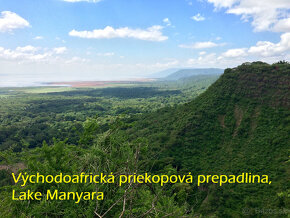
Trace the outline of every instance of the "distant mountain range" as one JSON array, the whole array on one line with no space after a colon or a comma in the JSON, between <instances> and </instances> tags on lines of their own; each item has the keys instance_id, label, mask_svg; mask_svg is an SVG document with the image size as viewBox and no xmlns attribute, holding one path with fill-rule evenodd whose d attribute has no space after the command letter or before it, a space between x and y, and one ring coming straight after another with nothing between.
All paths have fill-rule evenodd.
<instances>
[{"instance_id":1,"label":"distant mountain range","mask_svg":"<svg viewBox=\"0 0 290 218\"><path fill-rule=\"evenodd\" d=\"M173 69L169 69L159 72L155 73L149 76L150 78L154 78L162 80L176 80L184 78L191 77L197 75L219 75L223 73L224 71L224 69L216 68L197 68L189 69L171 68Z\"/></svg>"}]
</instances>

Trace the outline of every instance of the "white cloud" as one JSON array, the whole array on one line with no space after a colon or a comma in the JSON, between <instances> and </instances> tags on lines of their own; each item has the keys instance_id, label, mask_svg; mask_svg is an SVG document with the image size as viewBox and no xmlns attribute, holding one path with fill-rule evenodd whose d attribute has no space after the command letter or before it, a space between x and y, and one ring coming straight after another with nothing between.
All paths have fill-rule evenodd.
<instances>
[{"instance_id":1,"label":"white cloud","mask_svg":"<svg viewBox=\"0 0 290 218\"><path fill-rule=\"evenodd\" d=\"M164 69L176 66L180 63L179 62L178 60L170 60L172 61L164 62L158 62L154 64L153 64L150 66L148 66L154 69L159 68L164 68Z\"/></svg>"},{"instance_id":2,"label":"white cloud","mask_svg":"<svg viewBox=\"0 0 290 218\"><path fill-rule=\"evenodd\" d=\"M225 44L223 43L219 44L209 41L205 42L198 42L191 44L187 44L189 45L183 44L179 45L180 48L198 49L213 48L213 47L222 46Z\"/></svg>"},{"instance_id":3,"label":"white cloud","mask_svg":"<svg viewBox=\"0 0 290 218\"><path fill-rule=\"evenodd\" d=\"M87 63L90 61L84 58L76 57L77 56L73 57L70 59L64 62L67 64L78 63Z\"/></svg>"},{"instance_id":4,"label":"white cloud","mask_svg":"<svg viewBox=\"0 0 290 218\"><path fill-rule=\"evenodd\" d=\"M93 3L97 3L103 0L64 0L62 1L74 3L79 2L84 2Z\"/></svg>"},{"instance_id":5,"label":"white cloud","mask_svg":"<svg viewBox=\"0 0 290 218\"><path fill-rule=\"evenodd\" d=\"M32 39L36 40L40 40L44 38L41 36L37 36Z\"/></svg>"},{"instance_id":6,"label":"white cloud","mask_svg":"<svg viewBox=\"0 0 290 218\"><path fill-rule=\"evenodd\" d=\"M39 49L30 45L26 45L28 46L21 47L17 47L16 50L16 51L21 52L33 53L37 51Z\"/></svg>"},{"instance_id":7,"label":"white cloud","mask_svg":"<svg viewBox=\"0 0 290 218\"><path fill-rule=\"evenodd\" d=\"M102 39L123 38L132 38L141 40L154 41L164 41L168 39L168 37L163 35L161 31L163 27L159 26L153 26L146 29L132 29L128 27L126 27L115 29L110 26L108 26L103 29L96 29L92 31L79 31L73 30L69 32L70 37L71 36L83 38L96 39Z\"/></svg>"},{"instance_id":8,"label":"white cloud","mask_svg":"<svg viewBox=\"0 0 290 218\"><path fill-rule=\"evenodd\" d=\"M14 50L10 49L7 49L0 47L0 58L3 59L7 60L26 61L31 61L44 59L46 57L50 56L50 53L35 53L40 49L35 47L28 45L30 46L18 47Z\"/></svg>"},{"instance_id":9,"label":"white cloud","mask_svg":"<svg viewBox=\"0 0 290 218\"><path fill-rule=\"evenodd\" d=\"M282 19L278 21L277 22L273 28L273 31L278 32L290 32L290 17L288 18Z\"/></svg>"},{"instance_id":10,"label":"white cloud","mask_svg":"<svg viewBox=\"0 0 290 218\"><path fill-rule=\"evenodd\" d=\"M281 35L281 39L280 42L276 43L277 44L267 41L258 41L256 45L249 48L248 52L251 54L259 55L264 57L268 57L277 55L279 56L284 54L282 53L290 52L290 33L285 33Z\"/></svg>"},{"instance_id":11,"label":"white cloud","mask_svg":"<svg viewBox=\"0 0 290 218\"><path fill-rule=\"evenodd\" d=\"M116 54L113 52L107 52L105 53L99 53L96 55L101 56L108 57L113 56Z\"/></svg>"},{"instance_id":12,"label":"white cloud","mask_svg":"<svg viewBox=\"0 0 290 218\"><path fill-rule=\"evenodd\" d=\"M246 48L239 48L235 49L230 49L223 53L222 54L223 57L240 57L247 56Z\"/></svg>"},{"instance_id":13,"label":"white cloud","mask_svg":"<svg viewBox=\"0 0 290 218\"><path fill-rule=\"evenodd\" d=\"M187 60L185 64L182 66L189 67L203 67L201 68L216 67L223 68L234 67L243 63L246 61L251 61L245 57L234 58L232 57L226 57L219 55L215 53L209 53L209 54L195 58L191 58Z\"/></svg>"},{"instance_id":14,"label":"white cloud","mask_svg":"<svg viewBox=\"0 0 290 218\"><path fill-rule=\"evenodd\" d=\"M201 55L201 56L206 54L206 52L204 51L200 52L199 51L199 55Z\"/></svg>"},{"instance_id":15,"label":"white cloud","mask_svg":"<svg viewBox=\"0 0 290 218\"><path fill-rule=\"evenodd\" d=\"M2 47L0 47L0 59L10 61L16 62L18 63L36 61L51 61L56 60L58 59L60 54L64 53L67 49L64 47L55 48L51 49L36 47L29 45L21 47L17 47L14 49L6 49Z\"/></svg>"},{"instance_id":16,"label":"white cloud","mask_svg":"<svg viewBox=\"0 0 290 218\"><path fill-rule=\"evenodd\" d=\"M163 21L166 25L167 26L171 26L172 25L170 20L168 19L170 18L164 18Z\"/></svg>"},{"instance_id":17,"label":"white cloud","mask_svg":"<svg viewBox=\"0 0 290 218\"><path fill-rule=\"evenodd\" d=\"M240 1L238 0L208 0L208 2L213 3L215 7L216 8L218 9L224 7L230 7L235 3Z\"/></svg>"},{"instance_id":18,"label":"white cloud","mask_svg":"<svg viewBox=\"0 0 290 218\"><path fill-rule=\"evenodd\" d=\"M58 48L54 48L53 51L57 54L62 54L67 51L67 48L65 47L56 47Z\"/></svg>"},{"instance_id":19,"label":"white cloud","mask_svg":"<svg viewBox=\"0 0 290 218\"><path fill-rule=\"evenodd\" d=\"M133 67L135 71L136 72L140 71L140 70L147 73L151 73L155 71L155 72L157 71L164 70L170 68L174 68L180 66L181 62L179 60L170 58L165 58L167 59L160 60L154 63L155 62L143 63L139 63L133 64L127 67L131 68Z\"/></svg>"},{"instance_id":20,"label":"white cloud","mask_svg":"<svg viewBox=\"0 0 290 218\"><path fill-rule=\"evenodd\" d=\"M242 48L230 49L223 53L219 56L217 57L217 61L219 61L219 63L228 63L230 67L231 65L231 60L233 64L234 63L240 64L246 61L254 61L259 60L271 63L276 62L280 60L285 60L289 61L290 57L290 33L285 33L281 35L281 39L278 43L274 43L269 41L260 41L255 44L257 45L252 46L249 48Z\"/></svg>"},{"instance_id":21,"label":"white cloud","mask_svg":"<svg viewBox=\"0 0 290 218\"><path fill-rule=\"evenodd\" d=\"M204 21L205 19L205 17L204 17L199 13L195 15L190 18L196 21Z\"/></svg>"},{"instance_id":22,"label":"white cloud","mask_svg":"<svg viewBox=\"0 0 290 218\"><path fill-rule=\"evenodd\" d=\"M23 18L16 14L16 13L8 11L3 11L2 13L1 11L0 22L0 32L9 32L15 29L23 28L31 26L30 25L28 21L27 21Z\"/></svg>"},{"instance_id":23,"label":"white cloud","mask_svg":"<svg viewBox=\"0 0 290 218\"><path fill-rule=\"evenodd\" d=\"M200 56L197 58L192 58L188 59L186 64L189 66L212 66L216 64L217 62L217 58L215 53L211 53L209 54L204 56Z\"/></svg>"},{"instance_id":24,"label":"white cloud","mask_svg":"<svg viewBox=\"0 0 290 218\"><path fill-rule=\"evenodd\" d=\"M223 8L227 8L226 13L233 14L241 16L241 19L246 22L251 21L252 26L254 27L254 31L263 31L286 32L290 32L290 16L289 12L290 8L290 0L262 0L264 1L256 0L208 0L208 2L213 3L216 9Z\"/></svg>"},{"instance_id":25,"label":"white cloud","mask_svg":"<svg viewBox=\"0 0 290 218\"><path fill-rule=\"evenodd\" d=\"M199 52L199 56L195 58L190 58L186 61L187 67L220 67L224 68L229 67L233 67L241 64L247 61L251 62L259 60L259 61L263 61L268 63L272 63L276 62L280 60L284 60L289 61L290 59L290 33L283 33L279 42L275 43L268 41L259 41L254 45L248 48L237 48L229 49L224 52L220 54L212 53L207 54L203 52Z\"/></svg>"},{"instance_id":26,"label":"white cloud","mask_svg":"<svg viewBox=\"0 0 290 218\"><path fill-rule=\"evenodd\" d=\"M277 60L286 58L288 53L290 52L290 33L285 33L280 36L281 40L277 43L275 43L268 41L259 41L255 44L257 45L252 46L249 48L242 48L230 49L225 52L221 54L220 58L234 58L247 57L260 58L271 57L275 57Z\"/></svg>"}]
</instances>

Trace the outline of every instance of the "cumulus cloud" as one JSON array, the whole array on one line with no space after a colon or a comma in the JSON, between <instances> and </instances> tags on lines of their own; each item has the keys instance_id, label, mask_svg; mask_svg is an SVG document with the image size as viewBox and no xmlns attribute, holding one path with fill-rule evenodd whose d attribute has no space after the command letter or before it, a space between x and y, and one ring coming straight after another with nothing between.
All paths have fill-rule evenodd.
<instances>
[{"instance_id":1,"label":"cumulus cloud","mask_svg":"<svg viewBox=\"0 0 290 218\"><path fill-rule=\"evenodd\" d=\"M216 65L217 61L216 53L211 53L209 54L204 56L200 56L197 58L192 58L188 59L186 64L189 66L203 66L204 63L206 67L211 66Z\"/></svg>"},{"instance_id":2,"label":"cumulus cloud","mask_svg":"<svg viewBox=\"0 0 290 218\"><path fill-rule=\"evenodd\" d=\"M15 29L18 29L28 27L30 26L29 22L15 13L10 11L3 11L2 13L1 11L0 22L0 32L9 32Z\"/></svg>"},{"instance_id":3,"label":"cumulus cloud","mask_svg":"<svg viewBox=\"0 0 290 218\"><path fill-rule=\"evenodd\" d=\"M223 53L222 54L223 57L243 57L247 55L247 53L246 48L239 48L237 49L230 49Z\"/></svg>"},{"instance_id":4,"label":"cumulus cloud","mask_svg":"<svg viewBox=\"0 0 290 218\"><path fill-rule=\"evenodd\" d=\"M230 63L231 60L233 63L237 62L237 65L246 61L250 61L259 60L271 63L276 62L280 60L288 60L289 62L290 54L289 56L290 48L290 33L285 33L281 35L281 39L278 43L274 43L269 41L260 41L255 44L257 45L254 45L248 48L242 48L230 49L218 56L218 57L215 59L221 63Z\"/></svg>"},{"instance_id":5,"label":"cumulus cloud","mask_svg":"<svg viewBox=\"0 0 290 218\"><path fill-rule=\"evenodd\" d=\"M233 67L241 64L245 62L246 61L250 61L250 59L248 59L245 57L233 58L235 57L226 57L219 55L215 53L211 53L195 58L191 58L186 61L185 66L188 67L204 67L206 68L211 67L215 67L224 68Z\"/></svg>"},{"instance_id":6,"label":"cumulus cloud","mask_svg":"<svg viewBox=\"0 0 290 218\"><path fill-rule=\"evenodd\" d=\"M196 21L201 21L205 20L205 17L204 17L199 13L195 15L190 18Z\"/></svg>"},{"instance_id":7,"label":"cumulus cloud","mask_svg":"<svg viewBox=\"0 0 290 218\"><path fill-rule=\"evenodd\" d=\"M283 55L283 53L290 52L290 33L285 33L283 34L282 34L280 38L281 38L280 42L276 43L268 42L270 41L258 41L256 45L249 48L248 52L251 54L260 55L264 57L266 57L278 55Z\"/></svg>"},{"instance_id":8,"label":"cumulus cloud","mask_svg":"<svg viewBox=\"0 0 290 218\"><path fill-rule=\"evenodd\" d=\"M213 3L215 7L216 8L218 9L224 7L230 7L235 3L239 2L239 0L208 0L209 3Z\"/></svg>"},{"instance_id":9,"label":"cumulus cloud","mask_svg":"<svg viewBox=\"0 0 290 218\"><path fill-rule=\"evenodd\" d=\"M67 48L65 47L56 47L58 48L54 48L53 51L57 54L62 54L67 51Z\"/></svg>"},{"instance_id":10,"label":"cumulus cloud","mask_svg":"<svg viewBox=\"0 0 290 218\"><path fill-rule=\"evenodd\" d=\"M2 47L0 47L0 58L3 59L8 60L25 61L30 60L30 61L43 59L44 58L50 55L47 53L35 53L38 49L38 48L31 46L25 46L23 47L18 47L15 49L14 50L10 49L6 49Z\"/></svg>"},{"instance_id":11,"label":"cumulus cloud","mask_svg":"<svg viewBox=\"0 0 290 218\"><path fill-rule=\"evenodd\" d=\"M284 60L289 61L290 59L290 33L285 33L281 35L279 42L275 43L268 41L259 41L254 45L247 48L237 48L229 49L222 53L221 54L211 53L208 54L203 51L199 52L199 56L194 58L190 58L186 61L187 67L224 67L222 68L229 67L233 67L243 63L247 61L256 61L258 60L267 62L272 63L276 62L280 60Z\"/></svg>"},{"instance_id":12,"label":"cumulus cloud","mask_svg":"<svg viewBox=\"0 0 290 218\"><path fill-rule=\"evenodd\" d=\"M64 0L62 1L74 3L79 2L84 2L93 3L97 3L103 0Z\"/></svg>"},{"instance_id":13,"label":"cumulus cloud","mask_svg":"<svg viewBox=\"0 0 290 218\"><path fill-rule=\"evenodd\" d=\"M17 47L16 50L18 52L22 52L33 53L37 51L39 49L35 47L30 45L26 45L28 46L21 47Z\"/></svg>"},{"instance_id":14,"label":"cumulus cloud","mask_svg":"<svg viewBox=\"0 0 290 218\"><path fill-rule=\"evenodd\" d=\"M244 48L230 49L225 52L221 54L221 58L226 57L237 57L254 56L259 58L268 57L276 57L277 60L282 58L287 57L287 55L290 51L290 33L285 33L281 35L280 40L278 43L274 43L269 41L259 41L255 44L257 45L252 46L249 48Z\"/></svg>"},{"instance_id":15,"label":"cumulus cloud","mask_svg":"<svg viewBox=\"0 0 290 218\"><path fill-rule=\"evenodd\" d=\"M47 61L51 60L56 59L59 57L56 55L59 55L68 50L64 47L55 48L51 49L46 49L29 45L21 47L17 47L14 49L8 49L1 47L0 48L0 59L4 60L21 62L42 61Z\"/></svg>"},{"instance_id":16,"label":"cumulus cloud","mask_svg":"<svg viewBox=\"0 0 290 218\"><path fill-rule=\"evenodd\" d=\"M141 40L152 41L164 41L168 39L168 37L163 35L161 31L163 27L159 26L155 25L157 26L153 26L146 29L132 29L128 27L125 27L116 29L112 28L114 27L108 26L103 29L96 29L92 31L81 31L73 30L69 32L70 37L71 36L83 38L94 39L102 39L123 38L132 38Z\"/></svg>"},{"instance_id":17,"label":"cumulus cloud","mask_svg":"<svg viewBox=\"0 0 290 218\"><path fill-rule=\"evenodd\" d=\"M252 26L254 27L254 31L263 31L286 32L290 32L290 16L289 12L290 8L290 0L265 0L261 1L255 0L208 0L208 2L214 4L216 9L223 8L227 9L226 13L233 14L241 16L241 19L246 22L251 21Z\"/></svg>"},{"instance_id":18,"label":"cumulus cloud","mask_svg":"<svg viewBox=\"0 0 290 218\"><path fill-rule=\"evenodd\" d=\"M178 46L181 48L197 49L199 49L211 48L224 45L223 43L219 44L209 41L205 41L207 42L198 42L191 44L182 44Z\"/></svg>"},{"instance_id":19,"label":"cumulus cloud","mask_svg":"<svg viewBox=\"0 0 290 218\"><path fill-rule=\"evenodd\" d=\"M277 21L273 28L273 31L278 32L290 32L290 17L288 18L282 19Z\"/></svg>"}]
</instances>

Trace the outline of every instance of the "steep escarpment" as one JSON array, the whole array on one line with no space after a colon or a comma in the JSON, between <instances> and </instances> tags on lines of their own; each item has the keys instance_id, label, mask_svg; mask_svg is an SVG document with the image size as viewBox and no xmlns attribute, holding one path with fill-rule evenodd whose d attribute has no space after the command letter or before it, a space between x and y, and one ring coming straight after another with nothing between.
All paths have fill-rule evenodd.
<instances>
[{"instance_id":1,"label":"steep escarpment","mask_svg":"<svg viewBox=\"0 0 290 218\"><path fill-rule=\"evenodd\" d=\"M139 136L146 136L150 142L152 152L147 163L152 163L152 170L161 171L169 165L173 166L181 172L191 172L195 174L238 174L244 172L260 174L267 174L273 182L271 185L251 184L218 186L212 183L202 189L194 188L188 197L188 201L193 204L197 213L221 215L231 214L242 215L242 208L282 208L289 203L289 199L284 198L280 193L289 192L289 154L289 110L290 64L283 62L271 65L260 62L251 63L247 63L232 69L226 69L223 75L204 93L188 104L173 108L166 108L138 119L128 131L132 138Z\"/></svg>"}]
</instances>

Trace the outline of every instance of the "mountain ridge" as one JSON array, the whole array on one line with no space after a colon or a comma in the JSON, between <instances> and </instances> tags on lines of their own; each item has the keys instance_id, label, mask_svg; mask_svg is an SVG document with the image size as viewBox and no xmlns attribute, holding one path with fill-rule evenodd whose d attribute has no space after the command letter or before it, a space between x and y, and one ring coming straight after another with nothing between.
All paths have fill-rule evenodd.
<instances>
[{"instance_id":1,"label":"mountain ridge","mask_svg":"<svg viewBox=\"0 0 290 218\"><path fill-rule=\"evenodd\" d=\"M154 78L162 80L177 80L183 78L185 78L196 75L201 75L222 74L224 70L225 69L217 68L172 68L162 71L149 75L149 78Z\"/></svg>"},{"instance_id":2,"label":"mountain ridge","mask_svg":"<svg viewBox=\"0 0 290 218\"><path fill-rule=\"evenodd\" d=\"M223 69L217 68L197 68L193 69L181 69L171 74L164 78L160 78L163 80L176 80L184 78L193 77L191 76L206 75L219 75L223 73L224 71Z\"/></svg>"},{"instance_id":3,"label":"mountain ridge","mask_svg":"<svg viewBox=\"0 0 290 218\"><path fill-rule=\"evenodd\" d=\"M280 208L290 202L286 199L281 199L277 193L290 191L287 182L289 177L289 158L287 154L289 147L289 96L290 64L284 62L271 65L260 62L244 64L232 69L226 69L224 74L202 94L192 101L186 104L172 108L165 108L137 119L132 128L127 130L129 135L146 136L151 144L151 155L152 159L148 160L148 164L153 163L152 169L162 173L168 164L182 172L192 172L192 174L238 174L242 172L248 172L268 175L274 183L265 186L258 184L229 185L219 188L212 184L208 184L201 191L197 187L189 194L196 197L189 198L188 203L197 205L193 208L199 213L208 215L214 213L219 216L229 216L233 213L240 217L243 208L257 206L255 207Z\"/></svg>"}]
</instances>

